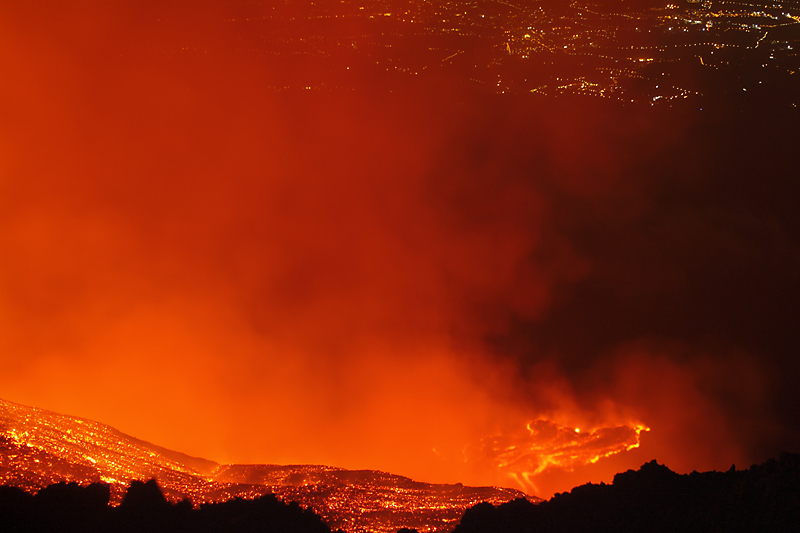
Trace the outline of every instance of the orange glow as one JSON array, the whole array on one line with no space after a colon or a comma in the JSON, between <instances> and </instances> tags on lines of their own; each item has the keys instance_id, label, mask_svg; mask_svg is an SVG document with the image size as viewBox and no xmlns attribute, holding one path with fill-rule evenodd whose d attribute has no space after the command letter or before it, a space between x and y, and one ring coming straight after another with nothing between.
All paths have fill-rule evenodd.
<instances>
[{"instance_id":1,"label":"orange glow","mask_svg":"<svg viewBox=\"0 0 800 533\"><path fill-rule=\"evenodd\" d=\"M642 431L651 431L647 427L640 425L601 428L582 433L577 429L570 430L551 421L539 419L527 424L526 433L511 434L507 433L482 440L479 448L476 452L482 460L491 462L493 467L501 472L505 472L527 492L534 494L541 493L535 482L536 477L547 469L552 468L570 471L576 467L598 462L600 459L639 447L639 436Z\"/></svg>"},{"instance_id":2,"label":"orange glow","mask_svg":"<svg viewBox=\"0 0 800 533\"><path fill-rule=\"evenodd\" d=\"M315 464L383 470L425 481L515 486L544 498L587 481L610 481L612 474L655 458L678 471L725 468L748 459L749 435L728 422L732 415L719 398L739 398L754 433L775 430L754 414L768 394L754 355L732 349L663 342L638 333L581 361L569 359L562 344L538 342L537 332L515 335L515 324L539 324L576 297L577 285L591 276L613 278L622 267L595 261L570 231L575 201L585 201L610 227L626 229L654 207L654 185L626 175L617 155L630 154L632 168L657 149L631 150L656 130L647 120L612 120L605 108L521 105L520 110L456 88L428 94L379 92L369 77L355 81L358 91L279 91L262 55L242 52L241 37L215 8L146 2L139 8L81 2L40 15L24 1L0 8L0 314L0 398L97 420L149 442L223 463ZM682 286L682 271L665 267L653 278L621 272L632 293ZM299 80L314 71L299 59L290 67ZM680 124L657 139L680 139ZM583 332L569 330L558 339L579 338Z\"/></svg>"}]
</instances>

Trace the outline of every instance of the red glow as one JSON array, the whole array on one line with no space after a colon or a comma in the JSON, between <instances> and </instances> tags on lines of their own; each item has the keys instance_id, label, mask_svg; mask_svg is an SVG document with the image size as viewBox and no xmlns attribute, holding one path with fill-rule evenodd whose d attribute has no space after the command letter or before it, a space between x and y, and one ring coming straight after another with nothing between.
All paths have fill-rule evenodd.
<instances>
[{"instance_id":1,"label":"red glow","mask_svg":"<svg viewBox=\"0 0 800 533\"><path fill-rule=\"evenodd\" d=\"M560 426L552 421L539 419L527 424L525 430L515 434L506 433L482 440L478 449L479 459L490 463L492 469L506 473L525 491L532 494L539 494L543 491L536 484L536 477L548 469L573 471L575 467L593 464L606 457L640 447L640 433L650 429L640 425L603 428L583 432L578 428L569 428Z\"/></svg>"},{"instance_id":2,"label":"red glow","mask_svg":"<svg viewBox=\"0 0 800 533\"><path fill-rule=\"evenodd\" d=\"M624 191L625 209L602 204L609 219L624 222L651 208L648 184L624 181L610 154L613 142L586 133L586 120L599 127L607 117L533 113L544 132L538 145L514 139L515 118L452 102L453 96L405 97L343 93L309 96L277 93L255 57L232 54L201 61L163 53L183 41L227 51L237 39L217 24L209 34L199 30L217 13L165 10L164 18L193 19L165 33L151 18L107 8L53 13L51 23L26 12L0 16L0 102L4 102L0 132L0 308L1 398L106 422L136 437L191 454L231 463L309 463L385 470L427 481L517 486L543 497L587 481L599 481L656 457L676 470L724 468L749 456L710 391L728 386L717 376L727 368L701 353L684 365L674 354L684 349L634 339L596 369L596 381L574 386L546 352L531 372L510 358L499 359L485 338L505 334L513 317L534 321L547 315L572 286L599 268L560 230L564 195L602 203L616 186ZM743 396L757 405L765 396L760 374L742 355L736 364L746 374ZM614 135L629 140L649 131L650 124L636 123ZM475 150L470 145L477 130L494 141ZM680 275L666 270L660 282L680 284ZM652 280L631 278L631 287L647 287Z\"/></svg>"}]
</instances>

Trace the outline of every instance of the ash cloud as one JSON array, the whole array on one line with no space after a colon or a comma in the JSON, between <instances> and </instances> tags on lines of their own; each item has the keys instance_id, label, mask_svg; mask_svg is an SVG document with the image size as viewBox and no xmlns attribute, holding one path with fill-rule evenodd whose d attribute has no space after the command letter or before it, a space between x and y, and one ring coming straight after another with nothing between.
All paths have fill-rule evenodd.
<instances>
[{"instance_id":1,"label":"ash cloud","mask_svg":"<svg viewBox=\"0 0 800 533\"><path fill-rule=\"evenodd\" d=\"M463 449L495 434L513 435L534 419L602 431L639 421L651 428L639 448L569 471L544 472L537 482L542 495L638 465L654 456L677 470L728 468L731 462L754 462L799 444L800 415L792 398L798 347L798 227L791 157L797 122L763 113L716 114L628 108L583 101L548 101L480 95L449 82L445 91L386 93L364 78L359 91L321 94L275 93L270 74L254 57L234 52L237 35L219 22L220 11L166 9L163 19L184 21L164 33L149 9L123 10L63 12L76 26L17 12L4 17L2 62L12 81L0 93L10 112L3 128L0 234L4 374L0 388L9 399L98 419L149 441L224 462L306 462L389 470L431 481L508 484L505 474L487 474L482 463L464 464ZM177 53L185 41L216 52L208 58Z\"/></svg>"}]
</instances>

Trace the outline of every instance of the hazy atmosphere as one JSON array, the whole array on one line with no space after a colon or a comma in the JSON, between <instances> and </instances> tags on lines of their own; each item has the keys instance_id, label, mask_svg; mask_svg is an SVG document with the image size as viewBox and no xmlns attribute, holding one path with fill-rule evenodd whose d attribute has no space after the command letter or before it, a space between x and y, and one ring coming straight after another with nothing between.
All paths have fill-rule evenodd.
<instances>
[{"instance_id":1,"label":"hazy atmosphere","mask_svg":"<svg viewBox=\"0 0 800 533\"><path fill-rule=\"evenodd\" d=\"M800 446L800 408L794 387L800 371L800 255L796 158L797 114L750 110L669 109L534 95L488 95L444 74L427 85L392 88L353 67L350 90L275 90L274 64L241 42L248 28L223 21L259 13L260 3L68 3L52 6L27 1L0 7L0 398L100 421L158 445L225 463L317 464L382 470L424 481L509 486L543 497L656 459L678 472L744 467ZM300 54L282 67L299 77L317 67Z\"/></svg>"}]
</instances>

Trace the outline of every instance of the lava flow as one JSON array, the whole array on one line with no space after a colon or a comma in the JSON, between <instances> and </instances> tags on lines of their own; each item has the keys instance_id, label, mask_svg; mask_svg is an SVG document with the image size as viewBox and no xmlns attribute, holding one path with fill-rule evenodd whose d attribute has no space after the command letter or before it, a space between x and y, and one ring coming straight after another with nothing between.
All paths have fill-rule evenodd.
<instances>
[{"instance_id":1,"label":"lava flow","mask_svg":"<svg viewBox=\"0 0 800 533\"><path fill-rule=\"evenodd\" d=\"M595 463L603 458L639 447L641 433L651 431L648 427L639 423L600 428L584 431L579 428L566 427L545 419L537 419L527 424L526 428L521 431L491 436L483 439L469 451L474 460L481 461L498 471L506 474L528 493L538 492L534 477L551 468L569 471L577 467Z\"/></svg>"},{"instance_id":2,"label":"lava flow","mask_svg":"<svg viewBox=\"0 0 800 533\"><path fill-rule=\"evenodd\" d=\"M0 400L0 484L20 487L33 492L51 484L64 481L85 484L102 481L110 485L113 503L119 503L132 480L156 479L169 500L176 501L187 498L195 504L218 502L238 497L251 499L271 492L284 501L295 501L315 511L334 529L339 528L349 532L393 532L403 527L414 528L421 532L450 531L458 522L466 509L484 501L497 505L521 497L538 500L514 489L417 482L402 476L371 470L352 470L316 465L224 465L165 449L126 435L104 424L20 405Z\"/></svg>"}]
</instances>

